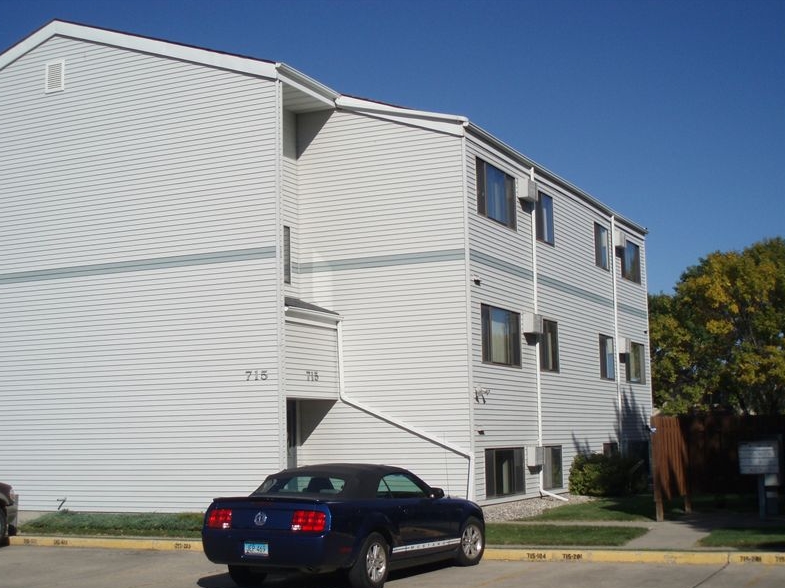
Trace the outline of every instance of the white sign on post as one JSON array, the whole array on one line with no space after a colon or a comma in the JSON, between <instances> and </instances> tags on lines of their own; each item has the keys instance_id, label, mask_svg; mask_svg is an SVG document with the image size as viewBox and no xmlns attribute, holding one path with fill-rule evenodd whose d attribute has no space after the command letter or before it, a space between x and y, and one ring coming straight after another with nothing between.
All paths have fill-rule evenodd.
<instances>
[{"instance_id":1,"label":"white sign on post","mask_svg":"<svg viewBox=\"0 0 785 588\"><path fill-rule=\"evenodd\" d=\"M768 474L778 474L780 461L778 451L778 440L770 440L768 441L745 442L739 443L739 455L740 473L757 475Z\"/></svg>"}]
</instances>

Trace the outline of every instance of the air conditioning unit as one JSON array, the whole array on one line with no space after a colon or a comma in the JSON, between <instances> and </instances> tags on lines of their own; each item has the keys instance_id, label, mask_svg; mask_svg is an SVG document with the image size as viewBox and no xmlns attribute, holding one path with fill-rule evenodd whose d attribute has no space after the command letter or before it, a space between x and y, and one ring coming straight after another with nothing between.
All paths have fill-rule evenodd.
<instances>
[{"instance_id":1,"label":"air conditioning unit","mask_svg":"<svg viewBox=\"0 0 785 588\"><path fill-rule=\"evenodd\" d=\"M621 355L629 353L631 348L630 339L626 338L620 338L618 344L618 353Z\"/></svg>"},{"instance_id":2,"label":"air conditioning unit","mask_svg":"<svg viewBox=\"0 0 785 588\"><path fill-rule=\"evenodd\" d=\"M623 231L619 229L614 229L614 245L617 252L621 252L626 249L627 241L627 236Z\"/></svg>"},{"instance_id":3,"label":"air conditioning unit","mask_svg":"<svg viewBox=\"0 0 785 588\"><path fill-rule=\"evenodd\" d=\"M543 315L528 312L523 314L523 332L526 334L541 334L543 331Z\"/></svg>"},{"instance_id":4,"label":"air conditioning unit","mask_svg":"<svg viewBox=\"0 0 785 588\"><path fill-rule=\"evenodd\" d=\"M539 446L526 446L526 466L531 467L542 466L544 461L543 456L543 447Z\"/></svg>"},{"instance_id":5,"label":"air conditioning unit","mask_svg":"<svg viewBox=\"0 0 785 588\"><path fill-rule=\"evenodd\" d=\"M537 200L537 184L529 178L516 179L516 194L521 203L535 203Z\"/></svg>"}]
</instances>

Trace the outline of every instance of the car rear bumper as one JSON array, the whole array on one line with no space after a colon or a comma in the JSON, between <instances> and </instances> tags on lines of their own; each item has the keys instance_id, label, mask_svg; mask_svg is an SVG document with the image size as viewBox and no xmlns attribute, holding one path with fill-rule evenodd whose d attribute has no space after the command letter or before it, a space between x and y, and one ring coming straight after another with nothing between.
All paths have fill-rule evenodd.
<instances>
[{"instance_id":1,"label":"car rear bumper","mask_svg":"<svg viewBox=\"0 0 785 588\"><path fill-rule=\"evenodd\" d=\"M278 534L259 535L251 533L247 534L235 531L205 530L202 537L204 552L208 559L214 563L233 565L244 565L272 569L294 569L312 572L325 572L347 567L352 563L353 537L332 532L317 536ZM245 554L245 542L267 543L269 552L267 556Z\"/></svg>"}]
</instances>

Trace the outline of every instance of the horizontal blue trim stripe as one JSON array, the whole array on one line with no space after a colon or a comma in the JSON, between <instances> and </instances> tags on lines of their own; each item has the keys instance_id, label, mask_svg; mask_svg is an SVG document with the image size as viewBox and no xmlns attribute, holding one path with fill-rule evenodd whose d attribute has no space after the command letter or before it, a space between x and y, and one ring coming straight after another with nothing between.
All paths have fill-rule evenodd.
<instances>
[{"instance_id":1,"label":"horizontal blue trim stripe","mask_svg":"<svg viewBox=\"0 0 785 588\"><path fill-rule=\"evenodd\" d=\"M236 250L175 256L76 266L0 274L0 285L5 284L42 281L152 270L242 261L274 258L276 254L276 248L272 246Z\"/></svg>"},{"instance_id":2,"label":"horizontal blue trim stripe","mask_svg":"<svg viewBox=\"0 0 785 588\"><path fill-rule=\"evenodd\" d=\"M364 269L414 264L464 260L464 249L455 249L453 250L431 251L425 252L387 255L345 259L340 260L298 263L298 270L300 274L330 271Z\"/></svg>"},{"instance_id":3,"label":"horizontal blue trim stripe","mask_svg":"<svg viewBox=\"0 0 785 588\"><path fill-rule=\"evenodd\" d=\"M499 270L512 275L531 281L533 278L533 273L530 269L522 267L481 252L474 250L470 250L470 260Z\"/></svg>"}]
</instances>

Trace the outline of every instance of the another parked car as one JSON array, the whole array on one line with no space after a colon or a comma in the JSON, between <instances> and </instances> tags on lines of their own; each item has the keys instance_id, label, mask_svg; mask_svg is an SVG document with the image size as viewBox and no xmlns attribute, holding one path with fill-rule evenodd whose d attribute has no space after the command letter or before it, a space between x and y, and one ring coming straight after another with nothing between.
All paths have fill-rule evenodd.
<instances>
[{"instance_id":1,"label":"another parked car","mask_svg":"<svg viewBox=\"0 0 785 588\"><path fill-rule=\"evenodd\" d=\"M438 560L452 559L459 565L475 565L481 560L484 550L484 517L479 506L469 500L445 497L443 490L431 487L409 471L398 467L364 464L326 464L285 470L270 476L248 497L215 499L206 512L202 534L204 551L210 562L227 564L230 577L241 586L259 585L269 572L291 570L315 573L346 570L351 585L356 588L382 588L390 570Z\"/></svg>"},{"instance_id":2,"label":"another parked car","mask_svg":"<svg viewBox=\"0 0 785 588\"><path fill-rule=\"evenodd\" d=\"M4 483L0 483L0 544L4 543L10 535L15 535L16 531L18 507L18 497L11 486Z\"/></svg>"}]
</instances>

